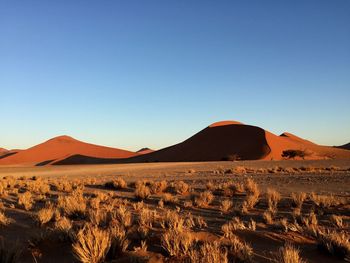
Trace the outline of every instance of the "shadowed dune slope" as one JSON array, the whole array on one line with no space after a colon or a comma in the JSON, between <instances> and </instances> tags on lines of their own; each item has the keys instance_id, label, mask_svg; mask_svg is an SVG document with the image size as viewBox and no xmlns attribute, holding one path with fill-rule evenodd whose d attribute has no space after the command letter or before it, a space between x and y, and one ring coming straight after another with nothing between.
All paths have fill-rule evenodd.
<instances>
[{"instance_id":1,"label":"shadowed dune slope","mask_svg":"<svg viewBox=\"0 0 350 263\"><path fill-rule=\"evenodd\" d=\"M68 136L60 136L49 140L45 142L35 146L4 158L0 159L0 165L12 165L23 164L44 165L59 160L64 159L72 155L79 154L99 158L127 158L136 155L136 153L131 152L119 149L95 145L79 141Z\"/></svg>"},{"instance_id":2,"label":"shadowed dune slope","mask_svg":"<svg viewBox=\"0 0 350 263\"><path fill-rule=\"evenodd\" d=\"M347 144L339 146L336 146L336 148L347 149L345 150L350 150L350 143Z\"/></svg>"},{"instance_id":3,"label":"shadowed dune slope","mask_svg":"<svg viewBox=\"0 0 350 263\"><path fill-rule=\"evenodd\" d=\"M87 156L76 155L54 163L55 164L104 163L121 163L144 162L171 162L194 161L216 161L225 160L238 157L245 160L250 160L263 159L268 156L271 150L266 140L265 131L258 127L248 125L244 125L236 122L229 123L226 121L217 123L206 128L183 142L151 153L137 156L125 159L119 159L119 160L107 158L103 159L92 158Z\"/></svg>"}]
</instances>

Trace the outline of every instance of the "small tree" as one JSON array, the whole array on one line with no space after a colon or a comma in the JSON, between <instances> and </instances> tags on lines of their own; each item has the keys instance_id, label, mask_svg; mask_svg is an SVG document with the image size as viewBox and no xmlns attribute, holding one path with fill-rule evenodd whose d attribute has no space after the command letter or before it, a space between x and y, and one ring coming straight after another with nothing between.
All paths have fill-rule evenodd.
<instances>
[{"instance_id":1,"label":"small tree","mask_svg":"<svg viewBox=\"0 0 350 263\"><path fill-rule=\"evenodd\" d=\"M291 159L291 158L300 157L304 159L306 155L306 152L302 150L298 150L288 149L290 150L286 150L282 152L282 157L286 158Z\"/></svg>"}]
</instances>

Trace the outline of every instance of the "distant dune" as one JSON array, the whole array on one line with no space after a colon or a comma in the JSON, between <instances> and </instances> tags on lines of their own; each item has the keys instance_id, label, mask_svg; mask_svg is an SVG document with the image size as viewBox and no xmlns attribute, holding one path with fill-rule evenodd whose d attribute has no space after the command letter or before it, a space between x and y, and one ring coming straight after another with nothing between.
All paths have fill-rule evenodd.
<instances>
[{"instance_id":1,"label":"distant dune","mask_svg":"<svg viewBox=\"0 0 350 263\"><path fill-rule=\"evenodd\" d=\"M292 134L286 132L278 136L259 127L244 124L234 121L223 121L214 123L204 129L181 143L156 151L147 148L143 148L136 153L119 149L95 145L82 142L67 136L60 136L28 149L12 153L7 156L0 157L0 165L13 165L24 164L43 165L52 164L59 165L68 164L134 163L145 162L180 162L203 161L242 160L281 160L283 151L288 150L301 150L307 153L306 159L350 159L350 151L334 147L325 146L321 146Z\"/></svg>"},{"instance_id":2,"label":"distant dune","mask_svg":"<svg viewBox=\"0 0 350 263\"><path fill-rule=\"evenodd\" d=\"M339 146L336 146L336 148L347 149L345 150L350 150L350 143L347 144Z\"/></svg>"},{"instance_id":3,"label":"distant dune","mask_svg":"<svg viewBox=\"0 0 350 263\"><path fill-rule=\"evenodd\" d=\"M4 148L0 148L0 155L4 154L8 152L8 150Z\"/></svg>"},{"instance_id":4,"label":"distant dune","mask_svg":"<svg viewBox=\"0 0 350 263\"><path fill-rule=\"evenodd\" d=\"M153 152L154 152L154 150L147 148L143 148L137 151L138 154L147 154Z\"/></svg>"},{"instance_id":5,"label":"distant dune","mask_svg":"<svg viewBox=\"0 0 350 263\"><path fill-rule=\"evenodd\" d=\"M58 161L66 158L72 155L80 154L97 158L126 158L137 155L136 153L124 150L96 145L83 142L79 141L68 136L60 136L49 140L45 142L25 150L20 151L4 158L0 159L0 165L15 165L22 164L43 165Z\"/></svg>"},{"instance_id":6,"label":"distant dune","mask_svg":"<svg viewBox=\"0 0 350 263\"><path fill-rule=\"evenodd\" d=\"M282 160L282 151L290 149L305 151L308 155L304 159L323 159L340 158L338 159L350 158L350 152L332 147L318 145L294 135L286 132L279 136L271 133L259 127L248 125L233 121L224 121L212 124L203 130L181 143L153 152L124 159L103 158L105 159L93 158L88 156L78 155L71 156L66 159L56 162L53 164L104 163L122 163L145 162L177 162L200 161L214 161L240 159L241 160Z\"/></svg>"}]
</instances>

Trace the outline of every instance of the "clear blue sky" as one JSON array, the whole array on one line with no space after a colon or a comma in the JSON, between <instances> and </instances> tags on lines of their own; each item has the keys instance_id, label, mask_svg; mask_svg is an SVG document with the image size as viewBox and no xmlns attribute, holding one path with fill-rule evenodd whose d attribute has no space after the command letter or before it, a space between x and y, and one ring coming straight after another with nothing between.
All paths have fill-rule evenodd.
<instances>
[{"instance_id":1,"label":"clear blue sky","mask_svg":"<svg viewBox=\"0 0 350 263\"><path fill-rule=\"evenodd\" d=\"M148 146L157 149L182 141L213 122L220 120L231 119L259 126L278 134L288 131L321 144L339 145L350 141L350 0L232 1L194 1L188 0L160 1L86 1L43 1L0 1L0 147L13 148L26 148L57 135L67 134L84 141L133 150Z\"/></svg>"}]
</instances>

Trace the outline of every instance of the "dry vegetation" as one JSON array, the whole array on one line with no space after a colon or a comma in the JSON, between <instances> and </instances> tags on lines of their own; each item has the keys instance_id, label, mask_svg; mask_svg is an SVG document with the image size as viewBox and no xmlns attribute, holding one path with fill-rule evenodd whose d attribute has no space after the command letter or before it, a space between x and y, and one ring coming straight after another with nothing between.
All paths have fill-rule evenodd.
<instances>
[{"instance_id":1,"label":"dry vegetation","mask_svg":"<svg viewBox=\"0 0 350 263\"><path fill-rule=\"evenodd\" d=\"M18 178L8 177L0 179L0 262L50 262L56 249L57 262L194 262L283 262L287 263L306 262L314 262L312 257L303 259L301 255L304 247L325 258L325 262L332 259L350 260L349 227L349 196L343 196L321 193L294 191L289 195L270 187L262 188L250 175L254 174L295 173L296 169L275 168L254 170L250 168L239 166L233 169L223 170L226 179L201 180L197 182L189 180L141 180L125 182L125 177L117 176L106 181L89 179L71 180L57 180L36 178ZM17 241L12 234L16 228L22 229L24 237ZM187 177L200 173L186 170ZM308 172L317 170L304 168ZM30 227L21 228L22 224ZM20 242L20 250L16 242ZM268 250L262 250L266 245Z\"/></svg>"}]
</instances>

